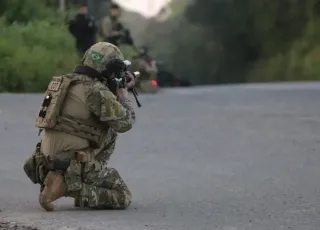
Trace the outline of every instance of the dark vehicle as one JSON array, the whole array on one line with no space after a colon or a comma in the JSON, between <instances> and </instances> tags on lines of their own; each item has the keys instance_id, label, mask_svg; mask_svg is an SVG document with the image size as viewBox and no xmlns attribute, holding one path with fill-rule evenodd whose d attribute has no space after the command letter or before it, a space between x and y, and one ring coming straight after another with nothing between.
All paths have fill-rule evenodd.
<instances>
[{"instance_id":1,"label":"dark vehicle","mask_svg":"<svg viewBox=\"0 0 320 230\"><path fill-rule=\"evenodd\" d=\"M146 78L143 82L143 87L140 87L146 89L142 91L149 91L154 88L154 91L158 91L156 89L167 87L186 87L191 86L191 84L188 80L182 79L177 78L173 73L168 70L163 62L156 59L152 57L149 53L149 48L146 46L141 46L141 47L137 49L138 53L136 57L143 60L153 66L153 62L156 66L157 71L153 77L154 78L147 80Z\"/></svg>"},{"instance_id":2,"label":"dark vehicle","mask_svg":"<svg viewBox=\"0 0 320 230\"><path fill-rule=\"evenodd\" d=\"M159 87L188 87L192 85L191 82L185 79L179 79L172 73L166 68L163 62L157 61L158 72L157 77L157 82Z\"/></svg>"}]
</instances>

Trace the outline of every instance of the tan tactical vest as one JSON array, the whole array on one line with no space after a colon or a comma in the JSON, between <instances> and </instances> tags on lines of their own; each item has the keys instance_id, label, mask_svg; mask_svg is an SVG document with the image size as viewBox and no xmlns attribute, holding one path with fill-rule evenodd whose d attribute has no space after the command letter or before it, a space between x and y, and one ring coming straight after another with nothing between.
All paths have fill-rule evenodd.
<instances>
[{"instance_id":1,"label":"tan tactical vest","mask_svg":"<svg viewBox=\"0 0 320 230\"><path fill-rule=\"evenodd\" d=\"M43 102L40 108L39 114L36 119L36 127L43 129L53 129L86 139L92 141L94 144L99 146L103 134L106 130L101 130L101 123L99 126L98 122L90 122L81 120L71 117L67 117L61 116L61 112L63 108L64 102L70 86L78 84L85 83L86 85L95 84L95 81L83 75L71 73L66 75L60 76L54 76L51 81L45 93Z\"/></svg>"}]
</instances>

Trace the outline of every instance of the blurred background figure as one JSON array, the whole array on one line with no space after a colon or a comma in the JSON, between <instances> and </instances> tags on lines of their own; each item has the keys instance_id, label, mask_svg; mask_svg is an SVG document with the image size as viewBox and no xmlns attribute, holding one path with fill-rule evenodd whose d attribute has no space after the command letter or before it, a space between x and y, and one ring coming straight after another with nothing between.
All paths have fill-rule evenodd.
<instances>
[{"instance_id":1,"label":"blurred background figure","mask_svg":"<svg viewBox=\"0 0 320 230\"><path fill-rule=\"evenodd\" d=\"M125 59L131 60L136 56L138 55L138 51L134 43L129 30L125 29L124 31L124 35L119 38L117 44L118 48L121 50L123 54Z\"/></svg>"},{"instance_id":2,"label":"blurred background figure","mask_svg":"<svg viewBox=\"0 0 320 230\"><path fill-rule=\"evenodd\" d=\"M123 34L118 41L118 44L125 44L129 45L134 46L134 42L129 29L124 29L123 32Z\"/></svg>"},{"instance_id":3,"label":"blurred background figure","mask_svg":"<svg viewBox=\"0 0 320 230\"><path fill-rule=\"evenodd\" d=\"M149 53L149 48L146 46L142 46L139 48L139 52L138 57L144 60L150 64L150 65L155 66L156 64L155 60L152 59Z\"/></svg>"},{"instance_id":4,"label":"blurred background figure","mask_svg":"<svg viewBox=\"0 0 320 230\"><path fill-rule=\"evenodd\" d=\"M137 71L139 71L141 75L140 76L136 84L138 88L142 86L140 84L142 80L143 81L147 80L148 81L152 81L152 83L155 87L157 84L157 77L158 69L156 63L154 59L150 57L148 47L144 46L143 46L138 49L138 53L137 56L133 57L132 62L132 70Z\"/></svg>"},{"instance_id":5,"label":"blurred background figure","mask_svg":"<svg viewBox=\"0 0 320 230\"><path fill-rule=\"evenodd\" d=\"M92 46L96 41L97 28L95 22L94 17L89 15L88 14L88 8L87 4L82 4L80 7L79 11L69 22L69 28L68 26L69 31L74 37L76 40L76 47L79 54L82 57L88 48Z\"/></svg>"},{"instance_id":6,"label":"blurred background figure","mask_svg":"<svg viewBox=\"0 0 320 230\"><path fill-rule=\"evenodd\" d=\"M111 43L117 46L119 45L119 40L123 38L122 37L126 35L125 33L125 29L121 22L120 22L119 18L121 14L121 10L118 4L112 2L109 10L109 14L102 19L101 24L101 34L103 38L104 41L107 42Z\"/></svg>"}]
</instances>

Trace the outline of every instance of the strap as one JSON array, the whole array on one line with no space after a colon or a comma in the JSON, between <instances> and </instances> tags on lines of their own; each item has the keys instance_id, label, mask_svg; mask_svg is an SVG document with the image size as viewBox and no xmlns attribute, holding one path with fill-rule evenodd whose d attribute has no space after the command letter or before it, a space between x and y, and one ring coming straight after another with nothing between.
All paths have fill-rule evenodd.
<instances>
[{"instance_id":1,"label":"strap","mask_svg":"<svg viewBox=\"0 0 320 230\"><path fill-rule=\"evenodd\" d=\"M71 151L69 152L65 152L61 153L58 155L52 155L48 156L50 160L49 163L46 164L46 168L51 171L62 170L62 171L66 171L69 166L70 166L71 160L75 160L80 163L86 163L92 160L91 155L89 151L88 152L84 151Z\"/></svg>"},{"instance_id":2,"label":"strap","mask_svg":"<svg viewBox=\"0 0 320 230\"><path fill-rule=\"evenodd\" d=\"M96 70L92 68L87 66L79 65L80 66L76 66L73 71L74 73L87 75L88 76L92 78L102 79L101 78L101 73Z\"/></svg>"},{"instance_id":3,"label":"strap","mask_svg":"<svg viewBox=\"0 0 320 230\"><path fill-rule=\"evenodd\" d=\"M88 128L93 128L101 130L101 126L92 122L88 122L87 120L83 120L83 119L76 118L67 114L62 115L64 116L59 116L58 121L67 125L70 125L75 123L80 124L83 126L88 126Z\"/></svg>"}]
</instances>

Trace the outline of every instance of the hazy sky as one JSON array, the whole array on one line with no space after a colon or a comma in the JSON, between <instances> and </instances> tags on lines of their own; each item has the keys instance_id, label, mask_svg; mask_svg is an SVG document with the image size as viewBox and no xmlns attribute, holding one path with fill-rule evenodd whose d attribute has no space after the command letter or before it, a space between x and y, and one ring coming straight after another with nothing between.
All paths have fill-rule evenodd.
<instances>
[{"instance_id":1,"label":"hazy sky","mask_svg":"<svg viewBox=\"0 0 320 230\"><path fill-rule=\"evenodd\" d=\"M158 13L161 8L169 2L171 2L171 0L114 0L123 7L128 9L129 10L138 12L144 16L146 17L150 17L154 16Z\"/></svg>"}]
</instances>

